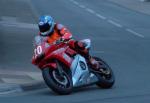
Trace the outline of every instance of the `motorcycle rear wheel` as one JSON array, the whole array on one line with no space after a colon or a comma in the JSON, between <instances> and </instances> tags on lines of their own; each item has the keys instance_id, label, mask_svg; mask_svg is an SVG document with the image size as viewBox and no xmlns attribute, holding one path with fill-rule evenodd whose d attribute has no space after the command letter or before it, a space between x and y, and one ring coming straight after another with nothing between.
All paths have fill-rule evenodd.
<instances>
[{"instance_id":1,"label":"motorcycle rear wheel","mask_svg":"<svg viewBox=\"0 0 150 103\"><path fill-rule=\"evenodd\" d=\"M97 77L99 80L96 84L98 87L105 88L105 89L110 88L114 85L115 81L115 77L113 72L109 65L104 61L101 59L97 57L92 57L94 58L98 61L101 67L101 69L106 73L102 73L97 71L95 73Z\"/></svg>"},{"instance_id":2,"label":"motorcycle rear wheel","mask_svg":"<svg viewBox=\"0 0 150 103\"><path fill-rule=\"evenodd\" d=\"M73 88L73 85L71 77L71 73L70 69L63 67L63 72L62 76L59 74L58 69L53 69L47 68L43 69L42 73L43 75L43 79L44 77L45 82L49 88L50 88L56 93L62 95L66 95L71 93Z\"/></svg>"}]
</instances>

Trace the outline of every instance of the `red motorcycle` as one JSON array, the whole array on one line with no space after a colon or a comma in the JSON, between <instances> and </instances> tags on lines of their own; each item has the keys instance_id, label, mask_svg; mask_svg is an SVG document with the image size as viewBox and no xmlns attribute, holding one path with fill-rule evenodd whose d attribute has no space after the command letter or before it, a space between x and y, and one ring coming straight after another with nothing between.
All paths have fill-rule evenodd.
<instances>
[{"instance_id":1,"label":"red motorcycle","mask_svg":"<svg viewBox=\"0 0 150 103\"><path fill-rule=\"evenodd\" d=\"M108 65L108 64L101 59L97 57L93 57L99 62L101 68L99 70L95 70L90 67L87 62L86 59L68 46L67 41L64 41L60 40L55 43L51 45L50 45L46 43L40 42L40 40L38 40L38 46L35 48L34 53L33 60L37 60L39 62L36 64L42 71L43 77L47 86L53 90L55 92L59 94L70 94L73 90L74 87L84 86L92 84L96 84L98 86L102 88L111 88L113 85L115 81L114 75L112 70ZM86 48L90 48L91 43L89 39L82 40L87 44ZM44 55L42 55L43 51L45 52ZM47 48L49 49L44 49Z\"/></svg>"}]
</instances>

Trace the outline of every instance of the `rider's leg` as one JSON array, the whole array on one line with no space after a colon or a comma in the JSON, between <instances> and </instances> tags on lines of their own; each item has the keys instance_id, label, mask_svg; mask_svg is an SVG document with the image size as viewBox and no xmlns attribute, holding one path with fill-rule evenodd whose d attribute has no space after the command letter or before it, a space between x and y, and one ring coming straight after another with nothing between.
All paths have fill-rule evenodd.
<instances>
[{"instance_id":1,"label":"rider's leg","mask_svg":"<svg viewBox=\"0 0 150 103\"><path fill-rule=\"evenodd\" d=\"M70 42L72 48L74 48L77 52L83 56L84 56L88 63L92 68L93 69L99 69L100 67L99 62L98 64L98 60L97 62L91 55L90 57L89 51L91 44L90 40L88 39L83 39L85 40L77 41L74 40Z\"/></svg>"},{"instance_id":2,"label":"rider's leg","mask_svg":"<svg viewBox=\"0 0 150 103\"><path fill-rule=\"evenodd\" d=\"M80 50L79 53L83 56L84 56L89 65L90 65L92 69L94 69L98 70L100 67L99 62L94 59L89 53L89 50L85 49L86 50Z\"/></svg>"}]
</instances>

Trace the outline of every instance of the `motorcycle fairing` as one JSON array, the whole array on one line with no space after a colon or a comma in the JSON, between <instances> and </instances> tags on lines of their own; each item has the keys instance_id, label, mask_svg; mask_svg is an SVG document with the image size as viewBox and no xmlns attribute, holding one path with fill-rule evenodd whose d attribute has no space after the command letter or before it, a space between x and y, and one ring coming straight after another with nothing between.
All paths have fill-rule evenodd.
<instances>
[{"instance_id":1,"label":"motorcycle fairing","mask_svg":"<svg viewBox=\"0 0 150 103\"><path fill-rule=\"evenodd\" d=\"M94 76L96 75L90 72L89 71L85 58L78 54L79 55L76 55L74 60L73 61L71 65L72 77L73 85L74 87L88 84L97 82L98 80L96 76Z\"/></svg>"},{"instance_id":2,"label":"motorcycle fairing","mask_svg":"<svg viewBox=\"0 0 150 103\"><path fill-rule=\"evenodd\" d=\"M91 40L89 39L84 39L80 41L83 42L86 44L86 47L84 48L89 49L90 49L91 45Z\"/></svg>"}]
</instances>

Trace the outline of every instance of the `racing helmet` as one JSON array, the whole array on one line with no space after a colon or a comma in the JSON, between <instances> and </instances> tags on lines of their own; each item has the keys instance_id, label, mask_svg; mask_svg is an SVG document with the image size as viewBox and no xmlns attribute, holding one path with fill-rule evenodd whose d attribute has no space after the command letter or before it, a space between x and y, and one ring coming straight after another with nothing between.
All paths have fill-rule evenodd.
<instances>
[{"instance_id":1,"label":"racing helmet","mask_svg":"<svg viewBox=\"0 0 150 103\"><path fill-rule=\"evenodd\" d=\"M51 16L45 15L47 16L41 16L39 20L38 26L40 31L40 35L43 36L49 36L53 33L54 29L54 25L55 25L53 18Z\"/></svg>"}]
</instances>

